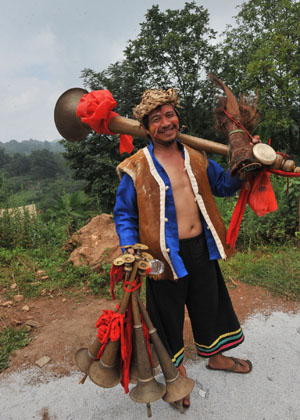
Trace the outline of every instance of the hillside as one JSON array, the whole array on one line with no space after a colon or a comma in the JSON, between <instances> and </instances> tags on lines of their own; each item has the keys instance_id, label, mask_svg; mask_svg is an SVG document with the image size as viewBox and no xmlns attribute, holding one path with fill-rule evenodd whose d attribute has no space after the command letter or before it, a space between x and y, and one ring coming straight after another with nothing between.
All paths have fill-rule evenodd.
<instances>
[{"instance_id":1,"label":"hillside","mask_svg":"<svg viewBox=\"0 0 300 420\"><path fill-rule=\"evenodd\" d=\"M47 149L45 150L55 153L59 153L64 151L63 146L56 140L52 142L46 141L42 141L31 139L25 140L18 142L15 140L11 140L8 142L0 142L0 148L4 149L5 153L12 154L18 153L22 154L29 155L34 151Z\"/></svg>"}]
</instances>

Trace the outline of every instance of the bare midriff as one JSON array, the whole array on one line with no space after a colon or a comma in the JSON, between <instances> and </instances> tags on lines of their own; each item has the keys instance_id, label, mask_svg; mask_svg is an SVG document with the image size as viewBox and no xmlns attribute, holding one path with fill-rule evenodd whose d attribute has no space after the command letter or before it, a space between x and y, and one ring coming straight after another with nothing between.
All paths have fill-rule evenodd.
<instances>
[{"instance_id":1,"label":"bare midriff","mask_svg":"<svg viewBox=\"0 0 300 420\"><path fill-rule=\"evenodd\" d=\"M202 233L203 229L200 217L199 211L188 175L184 165L184 161L182 157L181 153L176 153L166 159L159 159L161 162L169 177L171 184L175 205L178 229L179 239L185 239L195 237Z\"/></svg>"},{"instance_id":2,"label":"bare midriff","mask_svg":"<svg viewBox=\"0 0 300 420\"><path fill-rule=\"evenodd\" d=\"M199 214L199 209L197 204L195 201L195 197L191 187L190 181L186 172L184 170L180 177L176 177L176 180L171 180L171 182L176 212L179 239L191 238L201 234L203 229Z\"/></svg>"}]
</instances>

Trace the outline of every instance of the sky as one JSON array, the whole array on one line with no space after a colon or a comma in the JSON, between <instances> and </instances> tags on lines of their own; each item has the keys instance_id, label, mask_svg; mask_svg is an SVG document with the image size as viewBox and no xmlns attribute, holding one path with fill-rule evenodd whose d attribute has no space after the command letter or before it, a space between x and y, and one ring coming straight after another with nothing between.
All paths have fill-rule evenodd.
<instances>
[{"instance_id":1,"label":"sky","mask_svg":"<svg viewBox=\"0 0 300 420\"><path fill-rule=\"evenodd\" d=\"M186 0L115 0L111 1L97 0L6 0L0 0L0 111L0 142L6 142L13 139L19 141L31 139L52 141L62 138L55 127L53 115L56 102L60 95L69 88L82 87L81 71L85 68L90 68L95 71L102 71L110 65L123 58L123 52L129 40L137 36L146 13L154 4L158 4L161 11L168 9L183 9ZM220 34L228 24L234 25L234 18L240 10L236 7L241 4L243 0L196 0L196 4L208 9L210 16L210 26Z\"/></svg>"}]
</instances>

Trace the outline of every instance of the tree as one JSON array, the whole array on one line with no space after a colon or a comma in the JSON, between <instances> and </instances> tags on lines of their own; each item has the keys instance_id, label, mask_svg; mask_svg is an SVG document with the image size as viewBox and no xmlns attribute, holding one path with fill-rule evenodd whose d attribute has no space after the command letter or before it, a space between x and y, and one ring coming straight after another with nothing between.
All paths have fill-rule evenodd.
<instances>
[{"instance_id":1,"label":"tree","mask_svg":"<svg viewBox=\"0 0 300 420\"><path fill-rule=\"evenodd\" d=\"M0 170L4 168L5 165L9 163L10 159L10 157L1 146L0 149Z\"/></svg>"},{"instance_id":2,"label":"tree","mask_svg":"<svg viewBox=\"0 0 300 420\"><path fill-rule=\"evenodd\" d=\"M206 9L192 2L186 4L182 10L167 10L162 13L157 5L147 11L140 32L135 40L129 40L124 53L124 60L110 65L106 70L99 72L89 69L84 69L82 73L84 86L89 90L106 89L110 90L118 104L115 111L124 116L132 117L132 110L139 102L143 91L147 88L163 88L174 87L178 90L183 108L180 112L181 116L181 122L187 132L209 138L215 138L213 109L214 87L205 77L211 66L214 56L215 47L211 45L211 40L215 38L215 32L209 28L209 16ZM113 137L97 135L90 135L78 144L63 143L66 149L65 156L74 170L77 179L85 179L87 183L86 192L99 196L101 208L105 211L111 211L114 203L116 189L119 181L116 175L115 168L124 157L119 155L117 140ZM138 140L134 143L140 148L145 145L145 141Z\"/></svg>"},{"instance_id":3,"label":"tree","mask_svg":"<svg viewBox=\"0 0 300 420\"><path fill-rule=\"evenodd\" d=\"M63 154L69 162L70 167L74 170L74 175L75 179L82 179L86 181L85 192L91 196L94 197L95 201L99 201L102 212L111 212L114 206L116 192L119 182L116 170L118 163L125 157L120 155L119 151L118 138L114 136L107 136L92 134L86 138L77 143L64 140L61 141L67 151Z\"/></svg>"},{"instance_id":4,"label":"tree","mask_svg":"<svg viewBox=\"0 0 300 420\"><path fill-rule=\"evenodd\" d=\"M30 161L29 157L23 154L19 153L15 153L11 158L9 162L6 164L5 168L8 176L12 177L19 176L23 176L29 173L31 168L30 167Z\"/></svg>"},{"instance_id":5,"label":"tree","mask_svg":"<svg viewBox=\"0 0 300 420\"><path fill-rule=\"evenodd\" d=\"M43 150L37 150L32 152L29 158L31 167L31 173L35 179L55 178L62 170L60 166L57 162L53 153L45 149Z\"/></svg>"},{"instance_id":6,"label":"tree","mask_svg":"<svg viewBox=\"0 0 300 420\"><path fill-rule=\"evenodd\" d=\"M279 150L300 155L300 86L299 82L300 74L300 2L293 0L250 0L242 4L241 9L236 18L237 28L227 27L224 43L219 46L219 77L232 88L236 94L253 94L258 92L258 108L261 118L261 122L259 127L261 136L267 139L272 136L272 145Z\"/></svg>"},{"instance_id":7,"label":"tree","mask_svg":"<svg viewBox=\"0 0 300 420\"><path fill-rule=\"evenodd\" d=\"M164 12L159 11L159 6L154 6L148 10L145 16L145 22L141 23L141 31L135 40L130 41L124 53L126 58L135 69L139 69L143 81L141 93L146 88L154 88L158 87L167 88L171 86L178 90L183 108L181 112L182 123L186 126L189 133L197 133L203 135L207 132L211 134L211 128L207 131L206 121L212 122L211 108L212 104L211 97L212 85L206 78L206 73L210 71L215 49L211 42L217 34L209 26L209 12L201 6L197 6L195 2L185 3L184 9L178 10L172 10L168 9Z\"/></svg>"}]
</instances>

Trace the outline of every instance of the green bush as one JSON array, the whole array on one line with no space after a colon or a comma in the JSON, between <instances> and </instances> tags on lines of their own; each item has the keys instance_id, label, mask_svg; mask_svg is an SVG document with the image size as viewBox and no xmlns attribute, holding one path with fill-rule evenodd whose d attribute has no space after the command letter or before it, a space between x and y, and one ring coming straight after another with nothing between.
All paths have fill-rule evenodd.
<instances>
[{"instance_id":1,"label":"green bush","mask_svg":"<svg viewBox=\"0 0 300 420\"><path fill-rule=\"evenodd\" d=\"M50 221L46 224L39 215L36 216L30 215L25 209L24 214L21 212L11 214L6 210L0 218L0 247L13 249L12 248L19 246L25 248L36 248L45 244L56 246L62 243L67 237L66 227L63 220L55 221Z\"/></svg>"},{"instance_id":2,"label":"green bush","mask_svg":"<svg viewBox=\"0 0 300 420\"><path fill-rule=\"evenodd\" d=\"M299 230L299 212L298 208L299 204L300 182L300 178L289 178L287 187L287 179L279 176L271 175L271 181L275 194L278 206L277 210L262 217L258 217L248 205L247 205L240 229L236 245L237 249L244 250L252 246L257 246L265 244L284 244L288 241L295 241L296 235ZM229 226L232 215L238 196L237 194L235 197L223 198L216 198L217 204L226 225Z\"/></svg>"}]
</instances>

